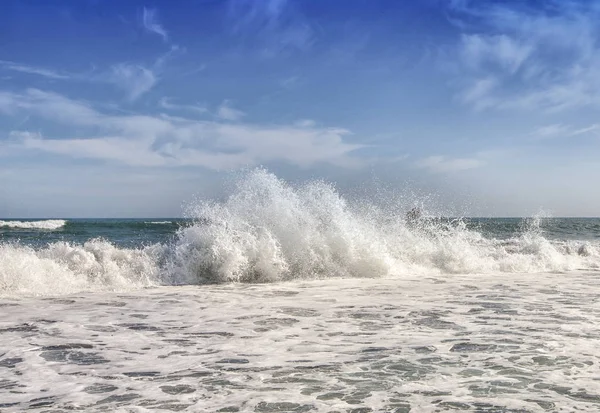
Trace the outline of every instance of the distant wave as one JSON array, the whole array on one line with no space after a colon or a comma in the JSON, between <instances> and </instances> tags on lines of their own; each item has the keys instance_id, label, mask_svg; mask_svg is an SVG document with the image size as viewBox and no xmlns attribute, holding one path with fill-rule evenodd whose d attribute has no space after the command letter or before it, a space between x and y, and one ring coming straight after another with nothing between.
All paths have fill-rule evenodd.
<instances>
[{"instance_id":1,"label":"distant wave","mask_svg":"<svg viewBox=\"0 0 600 413\"><path fill-rule=\"evenodd\" d=\"M143 222L146 224L161 225L172 224L172 221L152 221L148 222Z\"/></svg>"},{"instance_id":2,"label":"distant wave","mask_svg":"<svg viewBox=\"0 0 600 413\"><path fill-rule=\"evenodd\" d=\"M475 229L468 229L463 221L422 220L407 222L403 209L395 210L396 206L378 207L342 197L332 185L319 181L292 186L260 168L243 176L229 197L221 202L209 201L196 203L188 212L191 224L180 228L172 241L133 249L119 247L101 239L92 239L82 244L62 242L51 243L43 247L33 248L16 243L0 243L0 296L55 295L86 291L120 291L158 285L171 285L240 282L271 282L305 279L364 277L396 277L438 274L482 274L557 272L584 269L600 269L600 243L596 241L554 240L544 237L540 218L525 219L520 230L509 239L488 238ZM64 221L8 222L10 226L23 225L35 228L55 228L64 225Z\"/></svg>"},{"instance_id":3,"label":"distant wave","mask_svg":"<svg viewBox=\"0 0 600 413\"><path fill-rule=\"evenodd\" d=\"M29 221L6 221L0 220L0 227L4 227L20 229L31 229L52 230L56 230L61 228L65 226L67 222L66 220L51 220Z\"/></svg>"}]
</instances>

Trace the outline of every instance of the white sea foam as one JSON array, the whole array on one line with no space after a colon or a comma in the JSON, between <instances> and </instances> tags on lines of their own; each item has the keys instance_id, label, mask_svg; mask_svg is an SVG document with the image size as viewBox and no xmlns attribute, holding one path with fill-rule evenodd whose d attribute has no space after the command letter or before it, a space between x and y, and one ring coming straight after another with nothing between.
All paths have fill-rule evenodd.
<instances>
[{"instance_id":1,"label":"white sea foam","mask_svg":"<svg viewBox=\"0 0 600 413\"><path fill-rule=\"evenodd\" d=\"M159 273L157 254L162 249L157 246L139 250L118 248L108 242L96 238L81 245L74 245L63 242L53 243L44 248L36 249L16 244L0 244L0 295L58 295L84 291L102 291L136 289L156 284L156 280Z\"/></svg>"},{"instance_id":2,"label":"white sea foam","mask_svg":"<svg viewBox=\"0 0 600 413\"><path fill-rule=\"evenodd\" d=\"M137 249L123 249L101 240L92 240L82 245L55 243L37 250L16 244L0 244L0 294L60 294L86 290L119 290L159 285L237 282L269 282L299 279L318 279L340 277L400 277L419 274L500 273L550 272L600 268L600 250L598 242L570 241L552 241L544 237L537 218L527 221L519 234L508 240L486 238L460 221L424 220L416 224L407 224L401 207L381 207L374 204L352 202L344 198L328 183L317 181L293 187L260 168L242 177L228 199L223 202L201 201L190 207L187 214L197 223L180 228L173 243Z\"/></svg>"},{"instance_id":3,"label":"white sea foam","mask_svg":"<svg viewBox=\"0 0 600 413\"><path fill-rule=\"evenodd\" d=\"M51 220L29 221L17 221L9 220L11 221L0 220L0 228L5 227L5 228L28 229L53 230L60 229L66 225L67 221L65 220Z\"/></svg>"},{"instance_id":4,"label":"white sea foam","mask_svg":"<svg viewBox=\"0 0 600 413\"><path fill-rule=\"evenodd\" d=\"M148 222L143 222L146 224L159 225L163 225L172 224L172 221L150 221Z\"/></svg>"},{"instance_id":5,"label":"white sea foam","mask_svg":"<svg viewBox=\"0 0 600 413\"><path fill-rule=\"evenodd\" d=\"M577 242L554 242L545 238L539 228L539 218L528 221L519 235L510 240L487 239L479 232L468 230L460 220L450 222L425 220L416 225L408 225L403 214L398 210L362 203L353 204L339 195L332 185L319 181L313 182L294 188L264 170L255 170L240 180L234 193L224 203L200 202L189 209L189 216L197 218L198 224L180 229L168 273L181 283L245 281L262 282L303 278L400 276L417 273L474 273L563 271L581 268L598 268L600 264L600 250L598 244Z\"/></svg>"},{"instance_id":6,"label":"white sea foam","mask_svg":"<svg viewBox=\"0 0 600 413\"><path fill-rule=\"evenodd\" d=\"M598 412L600 397L598 370L599 313L597 295L598 273L573 271L566 274L475 274L394 279L335 279L275 284L160 288L123 294L86 293L63 299L25 299L6 301L0 312L0 357L3 411L154 412L158 411L323 412L451 412Z\"/></svg>"}]
</instances>

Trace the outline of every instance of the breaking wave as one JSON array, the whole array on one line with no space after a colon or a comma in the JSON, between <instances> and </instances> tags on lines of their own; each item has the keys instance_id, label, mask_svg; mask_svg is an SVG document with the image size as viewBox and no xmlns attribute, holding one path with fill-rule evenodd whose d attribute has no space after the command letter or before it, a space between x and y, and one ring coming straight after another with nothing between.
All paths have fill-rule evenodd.
<instances>
[{"instance_id":1,"label":"breaking wave","mask_svg":"<svg viewBox=\"0 0 600 413\"><path fill-rule=\"evenodd\" d=\"M55 230L63 228L67 222L66 220L51 220L29 221L8 221L0 220L0 227L19 229L30 229L51 230Z\"/></svg>"},{"instance_id":2,"label":"breaking wave","mask_svg":"<svg viewBox=\"0 0 600 413\"><path fill-rule=\"evenodd\" d=\"M528 273L600 268L600 248L596 241L555 241L545 238L540 228L540 217L526 220L520 232L510 239L490 238L475 230L469 230L461 220L426 219L407 222L403 205L383 207L375 204L344 199L329 182L315 181L293 187L262 168L243 175L226 201L200 201L188 208L187 215L194 223L180 227L173 242L136 249L119 248L101 239L91 240L81 245L62 242L35 249L16 244L0 244L0 295L52 295L91 290L120 290L160 285L242 282L262 282L339 277L397 277L419 275L467 273Z\"/></svg>"},{"instance_id":3,"label":"breaking wave","mask_svg":"<svg viewBox=\"0 0 600 413\"><path fill-rule=\"evenodd\" d=\"M93 239L80 246L63 242L57 242L40 249L36 249L16 244L0 244L0 295L61 295L84 291L120 291L157 285L159 278L159 269L156 251L162 249L157 246L141 249L121 249L101 239Z\"/></svg>"}]
</instances>

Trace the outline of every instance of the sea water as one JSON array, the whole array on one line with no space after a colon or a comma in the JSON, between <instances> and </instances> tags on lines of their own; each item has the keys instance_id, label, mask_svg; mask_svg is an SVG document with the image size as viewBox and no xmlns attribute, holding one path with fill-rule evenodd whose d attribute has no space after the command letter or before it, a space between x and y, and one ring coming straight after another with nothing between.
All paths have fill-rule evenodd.
<instances>
[{"instance_id":1,"label":"sea water","mask_svg":"<svg viewBox=\"0 0 600 413\"><path fill-rule=\"evenodd\" d=\"M250 411L429 412L457 410L499 412L598 411L600 407L599 332L600 219L523 218L507 219L450 218L429 213L417 221L406 221L407 204L346 200L328 183L318 181L292 186L261 169L244 175L225 200L198 201L186 209L186 219L88 220L0 220L0 411Z\"/></svg>"}]
</instances>

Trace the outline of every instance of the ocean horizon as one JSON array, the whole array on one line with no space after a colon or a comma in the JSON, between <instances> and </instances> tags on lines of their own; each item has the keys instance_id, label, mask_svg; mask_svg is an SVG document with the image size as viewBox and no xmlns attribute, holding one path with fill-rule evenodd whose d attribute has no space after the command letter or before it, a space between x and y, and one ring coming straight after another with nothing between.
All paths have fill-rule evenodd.
<instances>
[{"instance_id":1,"label":"ocean horizon","mask_svg":"<svg viewBox=\"0 0 600 413\"><path fill-rule=\"evenodd\" d=\"M258 413L600 413L600 189L600 120L600 0L127 0L0 0L0 413L153 413L157 412Z\"/></svg>"}]
</instances>

